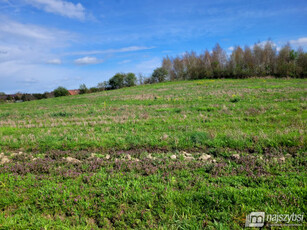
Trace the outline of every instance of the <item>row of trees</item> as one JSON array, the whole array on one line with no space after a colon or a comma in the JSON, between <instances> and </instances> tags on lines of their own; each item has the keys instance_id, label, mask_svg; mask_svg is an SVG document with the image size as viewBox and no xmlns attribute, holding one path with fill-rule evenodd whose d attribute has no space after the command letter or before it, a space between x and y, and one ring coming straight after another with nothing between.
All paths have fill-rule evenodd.
<instances>
[{"instance_id":1,"label":"row of trees","mask_svg":"<svg viewBox=\"0 0 307 230\"><path fill-rule=\"evenodd\" d=\"M93 87L88 89L85 84L81 84L79 89L80 93L80 94L97 92L100 91L107 90L120 89L120 88L136 86L138 84L142 85L143 84L151 84L166 81L168 76L168 74L167 70L162 67L158 67L160 68L156 68L151 76L147 78L140 74L138 79L134 73L118 73L113 76L109 81L103 81L105 82L98 83L97 87Z\"/></svg>"},{"instance_id":2,"label":"row of trees","mask_svg":"<svg viewBox=\"0 0 307 230\"><path fill-rule=\"evenodd\" d=\"M54 97L54 93L53 92L37 93L30 94L28 93L23 93L19 92L15 94L8 95L4 94L6 93L0 92L0 101L28 101L44 99L50 98Z\"/></svg>"},{"instance_id":3,"label":"row of trees","mask_svg":"<svg viewBox=\"0 0 307 230\"><path fill-rule=\"evenodd\" d=\"M103 81L105 82L98 83L96 87L86 88L88 87L84 84L81 84L79 88L79 90L80 94L91 93L92 93L105 90L119 89L125 87L131 87L137 85L137 78L135 74L133 73L117 73L108 81Z\"/></svg>"},{"instance_id":4,"label":"row of trees","mask_svg":"<svg viewBox=\"0 0 307 230\"><path fill-rule=\"evenodd\" d=\"M98 92L100 91L107 90L117 89L125 87L129 87L137 85L137 79L135 74L133 73L116 73L109 81L105 81L100 83L95 87L88 88L85 84L81 84L78 91L78 94L82 94ZM57 97L66 96L70 95L69 91L64 87L60 86L53 91L51 93L47 92L40 94L39 93L29 94L18 93L13 95L5 95L5 93L0 92L0 101L27 101L44 99L53 97ZM75 91L77 90L73 90L71 91Z\"/></svg>"},{"instance_id":5,"label":"row of trees","mask_svg":"<svg viewBox=\"0 0 307 230\"><path fill-rule=\"evenodd\" d=\"M125 87L129 87L137 85L137 79L135 74L133 73L116 73L109 81L105 81L97 84L97 86L95 87L88 88L85 84L81 84L78 91L79 94L93 93L101 91L108 90L117 89ZM61 87L59 87L53 91L55 97L64 96L65 96L69 95L69 91L65 88L60 86Z\"/></svg>"},{"instance_id":6,"label":"row of trees","mask_svg":"<svg viewBox=\"0 0 307 230\"><path fill-rule=\"evenodd\" d=\"M162 59L162 67L167 73L165 80L183 80L209 78L241 78L257 76L260 77L265 76L288 77L299 78L307 76L307 54L300 48L294 51L288 43L278 51L271 41L267 41L264 45L260 44L256 44L251 48L246 45L243 49L239 46L233 48L231 55L227 56L226 52L221 48L219 44L216 44L211 53L207 50L198 56L195 52L186 52L184 55L173 58L168 56Z\"/></svg>"}]
</instances>

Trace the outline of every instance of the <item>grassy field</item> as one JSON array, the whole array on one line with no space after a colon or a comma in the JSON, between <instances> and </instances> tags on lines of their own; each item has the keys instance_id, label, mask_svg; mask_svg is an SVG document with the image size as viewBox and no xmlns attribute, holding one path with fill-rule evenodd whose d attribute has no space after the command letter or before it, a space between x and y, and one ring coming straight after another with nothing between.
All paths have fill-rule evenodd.
<instances>
[{"instance_id":1,"label":"grassy field","mask_svg":"<svg viewBox=\"0 0 307 230\"><path fill-rule=\"evenodd\" d=\"M0 104L0 214L0 229L82 229L111 228L122 229L132 228L143 229L240 229L244 227L246 215L255 210L273 214L300 214L307 213L307 156L306 152L307 94L307 81L303 79L248 79L244 80L207 80L161 83L98 93L11 104ZM305 220L301 228L307 225Z\"/></svg>"}]
</instances>

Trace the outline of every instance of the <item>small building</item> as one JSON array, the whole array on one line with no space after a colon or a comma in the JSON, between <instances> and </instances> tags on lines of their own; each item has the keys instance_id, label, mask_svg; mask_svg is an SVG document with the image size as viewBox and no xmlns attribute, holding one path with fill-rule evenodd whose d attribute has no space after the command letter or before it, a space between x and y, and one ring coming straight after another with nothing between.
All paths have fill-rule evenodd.
<instances>
[{"instance_id":1,"label":"small building","mask_svg":"<svg viewBox=\"0 0 307 230\"><path fill-rule=\"evenodd\" d=\"M80 90L68 90L69 94L72 95L76 95L80 94Z\"/></svg>"}]
</instances>

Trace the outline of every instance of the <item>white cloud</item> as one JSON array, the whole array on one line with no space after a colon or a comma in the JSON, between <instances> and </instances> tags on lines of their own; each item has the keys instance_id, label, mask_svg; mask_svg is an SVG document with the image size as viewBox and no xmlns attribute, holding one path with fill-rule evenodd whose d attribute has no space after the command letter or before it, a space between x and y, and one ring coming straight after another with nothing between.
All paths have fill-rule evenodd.
<instances>
[{"instance_id":1,"label":"white cloud","mask_svg":"<svg viewBox=\"0 0 307 230\"><path fill-rule=\"evenodd\" d=\"M147 50L155 48L155 47L137 46L129 46L131 47L126 47L118 49L99 50L86 51L82 51L78 52L67 53L67 55L91 55L100 54L117 53L132 52L144 50Z\"/></svg>"},{"instance_id":2,"label":"white cloud","mask_svg":"<svg viewBox=\"0 0 307 230\"><path fill-rule=\"evenodd\" d=\"M68 45L74 39L74 35L67 32L56 29L43 27L30 24L25 24L10 20L0 17L0 62L5 62L10 61L17 60L21 61L25 63L40 63L44 60L50 60L54 58L54 54L51 53L54 48L62 48Z\"/></svg>"},{"instance_id":3,"label":"white cloud","mask_svg":"<svg viewBox=\"0 0 307 230\"><path fill-rule=\"evenodd\" d=\"M55 55L55 51L64 49L75 39L75 35L61 30L29 24L20 23L9 19L0 15L0 91L11 93L19 91L26 92L39 92L53 89L61 83L61 78L67 77L76 76L78 73L62 66L56 65L52 66L45 63L57 64L61 62L61 58Z\"/></svg>"},{"instance_id":4,"label":"white cloud","mask_svg":"<svg viewBox=\"0 0 307 230\"><path fill-rule=\"evenodd\" d=\"M15 21L1 17L0 18L0 44L2 43L21 44L19 43L46 44L51 44L55 46L63 45L61 41L66 40L72 40L74 36L70 33L57 29L44 27L31 24L26 24Z\"/></svg>"},{"instance_id":5,"label":"white cloud","mask_svg":"<svg viewBox=\"0 0 307 230\"><path fill-rule=\"evenodd\" d=\"M133 71L136 72L138 72L146 74L151 74L154 69L161 66L161 58L157 57L154 57L154 58L147 60L143 61L139 63L135 66Z\"/></svg>"},{"instance_id":6,"label":"white cloud","mask_svg":"<svg viewBox=\"0 0 307 230\"><path fill-rule=\"evenodd\" d=\"M16 81L19 83L23 83L29 85L34 84L39 82L39 80L32 78L26 78L23 80Z\"/></svg>"},{"instance_id":7,"label":"white cloud","mask_svg":"<svg viewBox=\"0 0 307 230\"><path fill-rule=\"evenodd\" d=\"M234 49L234 47L232 46L228 48L229 51L233 51Z\"/></svg>"},{"instance_id":8,"label":"white cloud","mask_svg":"<svg viewBox=\"0 0 307 230\"><path fill-rule=\"evenodd\" d=\"M127 52L136 51L143 50L152 49L155 47L151 47L137 46L130 46L132 47L128 47L122 48L118 50L113 50L113 52Z\"/></svg>"},{"instance_id":9,"label":"white cloud","mask_svg":"<svg viewBox=\"0 0 307 230\"><path fill-rule=\"evenodd\" d=\"M162 53L168 53L166 54L170 53L174 53L173 52L172 50L163 50Z\"/></svg>"},{"instance_id":10,"label":"white cloud","mask_svg":"<svg viewBox=\"0 0 307 230\"><path fill-rule=\"evenodd\" d=\"M54 66L42 64L37 64L25 63L21 61L11 61L7 62L0 62L0 92L2 91L7 93L26 92L30 93L50 91L61 85L71 89L78 87L80 83L80 79L76 78L81 72L81 76L83 79L87 79L88 75L84 72L61 66Z\"/></svg>"},{"instance_id":11,"label":"white cloud","mask_svg":"<svg viewBox=\"0 0 307 230\"><path fill-rule=\"evenodd\" d=\"M256 43L256 45L261 46L259 47L264 48L267 42L269 42L271 44L272 48L275 48L278 52L281 48L281 47L272 41L268 40L270 41L267 40L265 41L264 41ZM250 48L253 49L254 45L250 45Z\"/></svg>"},{"instance_id":12,"label":"white cloud","mask_svg":"<svg viewBox=\"0 0 307 230\"><path fill-rule=\"evenodd\" d=\"M54 37L50 31L41 27L33 25L19 23L14 21L7 20L3 20L5 21L0 22L0 38L5 38L8 34L10 35L27 38L27 39L48 40L54 39Z\"/></svg>"},{"instance_id":13,"label":"white cloud","mask_svg":"<svg viewBox=\"0 0 307 230\"><path fill-rule=\"evenodd\" d=\"M124 60L118 63L119 64L125 64L131 62L131 60Z\"/></svg>"},{"instance_id":14,"label":"white cloud","mask_svg":"<svg viewBox=\"0 0 307 230\"><path fill-rule=\"evenodd\" d=\"M272 41L269 40L267 41L258 42L257 45L258 45L262 48L264 48L268 41L274 49L274 46L276 49L277 45L277 44Z\"/></svg>"},{"instance_id":15,"label":"white cloud","mask_svg":"<svg viewBox=\"0 0 307 230\"><path fill-rule=\"evenodd\" d=\"M307 37L304 37L300 38L296 40L290 40L290 44L297 46L307 46Z\"/></svg>"},{"instance_id":16,"label":"white cloud","mask_svg":"<svg viewBox=\"0 0 307 230\"><path fill-rule=\"evenodd\" d=\"M47 63L47 64L51 64L58 65L62 64L62 63L61 59L50 59L52 60L48 60Z\"/></svg>"},{"instance_id":17,"label":"white cloud","mask_svg":"<svg viewBox=\"0 0 307 230\"><path fill-rule=\"evenodd\" d=\"M76 18L74 19L84 20L85 18L85 9L82 5L81 3L74 4L74 3L66 1L60 0L27 0L27 2L37 8L42 9L47 12L56 14L70 18Z\"/></svg>"},{"instance_id":18,"label":"white cloud","mask_svg":"<svg viewBox=\"0 0 307 230\"><path fill-rule=\"evenodd\" d=\"M95 57L89 57L88 56L81 58L77 59L73 62L75 62L75 64L80 65L84 65L97 64L103 62L103 60L98 59Z\"/></svg>"}]
</instances>

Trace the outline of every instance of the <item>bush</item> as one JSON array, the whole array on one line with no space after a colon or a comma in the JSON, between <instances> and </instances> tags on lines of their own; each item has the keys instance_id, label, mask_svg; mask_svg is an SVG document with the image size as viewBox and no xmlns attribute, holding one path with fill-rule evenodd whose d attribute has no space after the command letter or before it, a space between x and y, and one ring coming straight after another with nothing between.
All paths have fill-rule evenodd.
<instances>
[{"instance_id":1,"label":"bush","mask_svg":"<svg viewBox=\"0 0 307 230\"><path fill-rule=\"evenodd\" d=\"M85 84L81 84L79 88L80 92L80 94L84 94L88 93L89 90L88 89L86 85Z\"/></svg>"},{"instance_id":2,"label":"bush","mask_svg":"<svg viewBox=\"0 0 307 230\"><path fill-rule=\"evenodd\" d=\"M234 95L233 94L230 100L230 102L235 103L240 101L240 98L238 96Z\"/></svg>"},{"instance_id":3,"label":"bush","mask_svg":"<svg viewBox=\"0 0 307 230\"><path fill-rule=\"evenodd\" d=\"M109 84L108 84L111 88L112 89L119 89L119 88L135 86L136 84L137 79L134 73L130 73L126 74L122 73L117 73L109 80Z\"/></svg>"},{"instance_id":4,"label":"bush","mask_svg":"<svg viewBox=\"0 0 307 230\"><path fill-rule=\"evenodd\" d=\"M35 93L33 94L32 94L34 98L38 99L38 100L47 98L45 94Z\"/></svg>"},{"instance_id":5,"label":"bush","mask_svg":"<svg viewBox=\"0 0 307 230\"><path fill-rule=\"evenodd\" d=\"M89 90L90 94L91 93L99 92L101 90L99 88L95 87L91 87Z\"/></svg>"},{"instance_id":6,"label":"bush","mask_svg":"<svg viewBox=\"0 0 307 230\"><path fill-rule=\"evenodd\" d=\"M72 113L64 112L58 112L50 114L50 116L55 117L69 117L73 115Z\"/></svg>"},{"instance_id":7,"label":"bush","mask_svg":"<svg viewBox=\"0 0 307 230\"><path fill-rule=\"evenodd\" d=\"M167 70L162 67L158 68L156 68L153 73L151 79L152 77L152 82L164 82L166 79L168 74Z\"/></svg>"},{"instance_id":8,"label":"bush","mask_svg":"<svg viewBox=\"0 0 307 230\"><path fill-rule=\"evenodd\" d=\"M107 90L109 87L109 83L106 81L102 82L101 82L97 84L97 88L101 91L103 90Z\"/></svg>"},{"instance_id":9,"label":"bush","mask_svg":"<svg viewBox=\"0 0 307 230\"><path fill-rule=\"evenodd\" d=\"M112 89L116 89L123 88L124 86L124 82L125 74L121 73L119 73L115 74L109 81L109 84L111 88Z\"/></svg>"},{"instance_id":10,"label":"bush","mask_svg":"<svg viewBox=\"0 0 307 230\"><path fill-rule=\"evenodd\" d=\"M137 79L134 73L129 73L125 75L124 80L124 85L127 87L135 86L136 84Z\"/></svg>"},{"instance_id":11,"label":"bush","mask_svg":"<svg viewBox=\"0 0 307 230\"><path fill-rule=\"evenodd\" d=\"M58 86L58 88L54 90L54 96L57 97L64 96L68 96L69 94L68 90L65 88L60 86L59 88Z\"/></svg>"}]
</instances>

